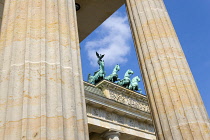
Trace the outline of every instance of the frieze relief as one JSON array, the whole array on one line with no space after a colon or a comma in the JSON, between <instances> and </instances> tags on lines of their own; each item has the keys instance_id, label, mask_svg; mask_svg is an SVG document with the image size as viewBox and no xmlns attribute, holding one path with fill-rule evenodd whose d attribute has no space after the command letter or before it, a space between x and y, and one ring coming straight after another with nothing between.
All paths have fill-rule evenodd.
<instances>
[{"instance_id":1,"label":"frieze relief","mask_svg":"<svg viewBox=\"0 0 210 140\"><path fill-rule=\"evenodd\" d=\"M109 91L110 95L110 99L112 99L116 101L127 105L140 110L145 112L150 113L149 106L140 100L141 99L135 98L130 97L132 96L125 95L116 91L114 91L110 89Z\"/></svg>"},{"instance_id":2,"label":"frieze relief","mask_svg":"<svg viewBox=\"0 0 210 140\"><path fill-rule=\"evenodd\" d=\"M87 105L87 115L95 118L100 118L98 119L104 120L115 123L122 125L126 127L131 127L131 128L143 130L149 132L154 133L154 129L153 126L144 122L139 121L128 117L122 116L112 112L109 112L105 110L97 108Z\"/></svg>"}]
</instances>

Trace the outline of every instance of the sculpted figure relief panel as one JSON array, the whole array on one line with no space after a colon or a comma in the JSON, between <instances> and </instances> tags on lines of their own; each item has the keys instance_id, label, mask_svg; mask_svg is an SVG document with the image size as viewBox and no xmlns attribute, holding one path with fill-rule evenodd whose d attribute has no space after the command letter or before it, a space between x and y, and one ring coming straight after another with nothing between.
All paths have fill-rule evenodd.
<instances>
[{"instance_id":1,"label":"sculpted figure relief panel","mask_svg":"<svg viewBox=\"0 0 210 140\"><path fill-rule=\"evenodd\" d=\"M97 119L103 120L113 123L123 126L128 127L130 127L134 129L138 129L153 133L154 133L154 129L152 125L150 124L148 124L142 121L135 119L124 116L122 116L118 114L101 109L88 105L87 106L87 114L89 117L93 117Z\"/></svg>"},{"instance_id":2,"label":"sculpted figure relief panel","mask_svg":"<svg viewBox=\"0 0 210 140\"><path fill-rule=\"evenodd\" d=\"M116 91L110 90L110 98L121 103L128 105L137 109L141 110L145 112L150 113L149 106L141 101L141 100L136 98L132 98L132 96L128 96L118 92L119 91Z\"/></svg>"}]
</instances>

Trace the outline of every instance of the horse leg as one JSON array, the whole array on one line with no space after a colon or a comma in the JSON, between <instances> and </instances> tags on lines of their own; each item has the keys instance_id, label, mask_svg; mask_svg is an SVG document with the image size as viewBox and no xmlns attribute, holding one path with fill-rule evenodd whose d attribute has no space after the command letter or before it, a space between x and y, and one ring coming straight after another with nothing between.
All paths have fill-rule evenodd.
<instances>
[{"instance_id":1,"label":"horse leg","mask_svg":"<svg viewBox=\"0 0 210 140\"><path fill-rule=\"evenodd\" d=\"M115 82L114 79L113 75L111 78L112 83L113 82Z\"/></svg>"},{"instance_id":2,"label":"horse leg","mask_svg":"<svg viewBox=\"0 0 210 140\"><path fill-rule=\"evenodd\" d=\"M125 87L128 88L129 88L128 84L126 84Z\"/></svg>"}]
</instances>

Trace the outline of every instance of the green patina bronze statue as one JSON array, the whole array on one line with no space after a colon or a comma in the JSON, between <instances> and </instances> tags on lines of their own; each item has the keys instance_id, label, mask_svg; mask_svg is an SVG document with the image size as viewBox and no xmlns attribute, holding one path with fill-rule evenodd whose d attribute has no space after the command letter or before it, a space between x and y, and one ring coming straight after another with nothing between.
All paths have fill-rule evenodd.
<instances>
[{"instance_id":1,"label":"green patina bronze statue","mask_svg":"<svg viewBox=\"0 0 210 140\"><path fill-rule=\"evenodd\" d=\"M139 87L138 89L138 83L140 82L140 78L137 76L132 79L130 84L128 88L131 90L137 91L141 91L139 92L142 93L142 91Z\"/></svg>"},{"instance_id":2,"label":"green patina bronze statue","mask_svg":"<svg viewBox=\"0 0 210 140\"><path fill-rule=\"evenodd\" d=\"M104 79L105 75L104 64L105 66L104 62L105 61L101 59L105 56L103 55L100 54L100 56L96 51L96 56L98 57L98 61L97 61L99 65L99 70L95 72L93 76L92 77L90 73L88 76L88 82L93 84L97 84L99 82Z\"/></svg>"},{"instance_id":3,"label":"green patina bronze statue","mask_svg":"<svg viewBox=\"0 0 210 140\"><path fill-rule=\"evenodd\" d=\"M130 70L127 70L124 76L124 79L120 80L117 84L122 86L126 88L129 88L130 82L130 77L134 72L133 71L129 69Z\"/></svg>"},{"instance_id":4,"label":"green patina bronze statue","mask_svg":"<svg viewBox=\"0 0 210 140\"><path fill-rule=\"evenodd\" d=\"M140 88L138 88L138 83L140 82L140 78L137 76L130 80L130 76L135 73L130 69L127 70L124 76L124 79L120 80L118 77L118 74L117 74L120 69L120 68L119 64L116 65L113 70L112 74L108 75L110 76L105 77L105 72L104 67L105 65L104 60L101 59L105 56L100 54L99 55L96 51L96 55L98 59L97 64L98 62L99 68L96 72L95 71L93 76L92 77L90 73L88 76L88 82L92 84L96 84L105 79L109 81L114 82L119 81L117 84L124 87L134 91L140 91L141 94L142 92Z\"/></svg>"},{"instance_id":5,"label":"green patina bronze statue","mask_svg":"<svg viewBox=\"0 0 210 140\"><path fill-rule=\"evenodd\" d=\"M121 79L118 78L118 74L117 73L120 69L120 67L118 63L114 68L112 74L104 78L107 80L113 82L119 81Z\"/></svg>"},{"instance_id":6,"label":"green patina bronze statue","mask_svg":"<svg viewBox=\"0 0 210 140\"><path fill-rule=\"evenodd\" d=\"M100 61L102 61L102 58L105 56L100 54L99 55L96 51L96 56L98 57L98 61L97 61L100 66Z\"/></svg>"}]
</instances>

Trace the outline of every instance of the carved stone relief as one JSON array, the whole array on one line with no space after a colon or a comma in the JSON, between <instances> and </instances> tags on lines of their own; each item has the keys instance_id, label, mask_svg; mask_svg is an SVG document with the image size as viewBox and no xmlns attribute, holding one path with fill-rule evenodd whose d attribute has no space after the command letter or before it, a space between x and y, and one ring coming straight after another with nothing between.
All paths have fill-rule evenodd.
<instances>
[{"instance_id":1,"label":"carved stone relief","mask_svg":"<svg viewBox=\"0 0 210 140\"><path fill-rule=\"evenodd\" d=\"M144 122L139 121L141 120L137 120L124 116L122 116L118 114L112 112L112 113L105 110L90 106L91 105L87 105L87 115L92 117L99 118L102 120L104 120L114 123L119 124L126 127L131 127L131 128L143 130L149 132L154 133L154 129L153 126Z\"/></svg>"},{"instance_id":2,"label":"carved stone relief","mask_svg":"<svg viewBox=\"0 0 210 140\"><path fill-rule=\"evenodd\" d=\"M150 113L149 106L143 102L139 99L131 97L132 96L123 95L123 94L116 91L110 90L110 99L114 100L121 103L128 105L132 107L143 111L146 112Z\"/></svg>"}]
</instances>

